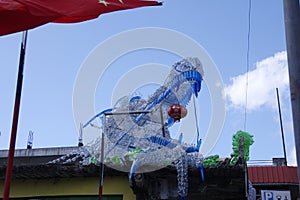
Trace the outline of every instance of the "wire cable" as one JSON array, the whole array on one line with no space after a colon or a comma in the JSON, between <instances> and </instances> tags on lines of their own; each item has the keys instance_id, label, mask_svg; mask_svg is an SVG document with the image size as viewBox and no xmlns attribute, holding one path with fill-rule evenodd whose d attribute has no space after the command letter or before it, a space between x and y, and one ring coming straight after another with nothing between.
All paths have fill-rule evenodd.
<instances>
[{"instance_id":1,"label":"wire cable","mask_svg":"<svg viewBox=\"0 0 300 200\"><path fill-rule=\"evenodd\" d=\"M247 124L247 116L248 98L248 92L249 72L249 66L250 48L250 44L251 26L251 18L252 4L252 0L249 0L248 13L248 27L247 40L247 44L246 61L246 68L247 66L246 73L246 87L245 102L244 119L244 129L246 132Z\"/></svg>"},{"instance_id":2,"label":"wire cable","mask_svg":"<svg viewBox=\"0 0 300 200\"><path fill-rule=\"evenodd\" d=\"M198 121L196 106L196 101L195 94L193 94L193 99L194 113L196 123L197 137L197 147L200 148L200 143L199 145L200 139L200 133Z\"/></svg>"}]
</instances>

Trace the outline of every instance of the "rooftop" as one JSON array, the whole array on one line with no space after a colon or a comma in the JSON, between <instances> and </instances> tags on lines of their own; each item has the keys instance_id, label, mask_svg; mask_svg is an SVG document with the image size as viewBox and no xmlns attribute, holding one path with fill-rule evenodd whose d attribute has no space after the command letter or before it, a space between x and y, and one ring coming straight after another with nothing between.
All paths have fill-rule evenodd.
<instances>
[{"instance_id":1,"label":"rooftop","mask_svg":"<svg viewBox=\"0 0 300 200\"><path fill-rule=\"evenodd\" d=\"M298 184L297 167L285 166L249 166L248 169L248 176L250 181L254 184L276 184L280 183L289 184Z\"/></svg>"}]
</instances>

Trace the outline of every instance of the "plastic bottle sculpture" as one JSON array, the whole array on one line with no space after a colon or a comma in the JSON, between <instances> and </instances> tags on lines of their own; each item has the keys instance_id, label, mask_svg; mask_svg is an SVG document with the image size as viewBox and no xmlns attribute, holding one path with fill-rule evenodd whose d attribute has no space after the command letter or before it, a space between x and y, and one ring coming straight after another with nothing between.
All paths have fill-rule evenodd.
<instances>
[{"instance_id":1,"label":"plastic bottle sculpture","mask_svg":"<svg viewBox=\"0 0 300 200\"><path fill-rule=\"evenodd\" d=\"M94 120L102 117L106 112L117 113L134 113L126 115L110 115L105 117L105 124L102 128L107 139L104 146L105 152L105 159L117 165L124 165L126 159L123 157L127 156L133 163L130 170L130 181L137 170L144 165L152 165L157 167L168 164L175 163L178 173L178 193L181 199L186 199L188 188L187 169L190 162L186 155L196 152L195 158L195 162L201 173L202 178L204 180L203 159L199 159L198 153L200 148L201 140L197 131L197 146L192 145L190 146L170 137L168 128L187 114L186 107L194 94L197 98L200 91L203 73L202 65L198 58L186 58L174 64L164 84L155 91L148 99L144 99L140 96L129 96L120 98L114 107L103 111L91 118L83 127L84 128L90 125ZM99 158L100 152L100 139L97 139L94 143L86 147L89 153L88 157L85 151L82 152L86 158L81 163L87 163L87 157ZM146 113L133 112L134 111L150 111Z\"/></svg>"}]
</instances>

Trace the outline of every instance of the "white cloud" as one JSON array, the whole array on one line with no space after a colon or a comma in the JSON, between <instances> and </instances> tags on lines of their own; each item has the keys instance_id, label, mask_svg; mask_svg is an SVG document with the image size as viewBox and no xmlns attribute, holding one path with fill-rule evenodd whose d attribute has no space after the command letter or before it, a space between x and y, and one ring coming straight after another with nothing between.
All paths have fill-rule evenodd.
<instances>
[{"instance_id":1,"label":"white cloud","mask_svg":"<svg viewBox=\"0 0 300 200\"><path fill-rule=\"evenodd\" d=\"M295 146L294 146L289 153L287 157L289 158L287 158L288 162L288 165L291 166L297 166L296 151Z\"/></svg>"},{"instance_id":2,"label":"white cloud","mask_svg":"<svg viewBox=\"0 0 300 200\"><path fill-rule=\"evenodd\" d=\"M289 80L288 78L287 55L285 51L283 52L279 52L274 55L256 63L256 66L254 70L248 72L248 98L247 109L250 110L258 109L262 106L270 106L275 108L277 104L276 99L276 93L275 88L278 87L281 94L287 94L288 90ZM225 92L226 96L230 103L230 106L236 108L241 108L245 107L246 99L246 87L247 73L231 78L231 83L225 87Z\"/></svg>"}]
</instances>

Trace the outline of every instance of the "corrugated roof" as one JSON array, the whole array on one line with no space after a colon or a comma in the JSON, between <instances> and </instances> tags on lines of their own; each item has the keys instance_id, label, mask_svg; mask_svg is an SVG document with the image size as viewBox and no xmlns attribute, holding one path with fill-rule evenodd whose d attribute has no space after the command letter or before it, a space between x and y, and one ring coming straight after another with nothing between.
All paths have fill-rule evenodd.
<instances>
[{"instance_id":1,"label":"corrugated roof","mask_svg":"<svg viewBox=\"0 0 300 200\"><path fill-rule=\"evenodd\" d=\"M297 167L283 166L249 166L248 169L248 176L250 181L255 184L256 183L298 183L298 180Z\"/></svg>"}]
</instances>

